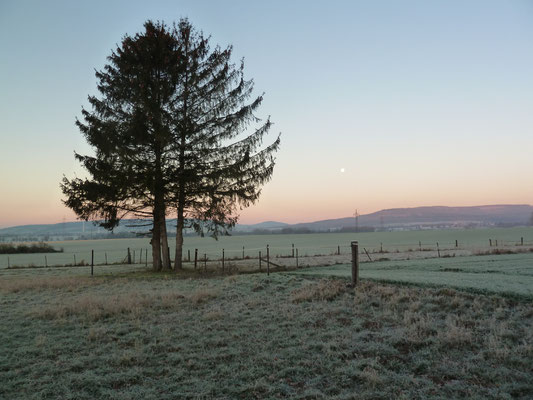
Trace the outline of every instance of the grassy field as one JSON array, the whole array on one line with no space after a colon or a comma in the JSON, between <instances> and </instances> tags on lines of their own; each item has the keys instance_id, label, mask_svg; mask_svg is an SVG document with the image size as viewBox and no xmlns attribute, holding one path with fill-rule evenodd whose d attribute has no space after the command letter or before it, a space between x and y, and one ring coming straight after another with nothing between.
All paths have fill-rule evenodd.
<instances>
[{"instance_id":1,"label":"grassy field","mask_svg":"<svg viewBox=\"0 0 533 400\"><path fill-rule=\"evenodd\" d=\"M172 275L155 275L142 271L125 275L119 268L115 274L91 278L67 275L7 276L0 281L0 399L87 399L104 398L125 399L226 398L375 399L380 398L401 399L466 398L492 399L531 398L533 394L533 310L529 301L461 292L446 288L439 289L408 287L365 281L354 290L347 288L345 280L327 279L282 273L268 276L256 274L236 276L186 279Z\"/></svg>"},{"instance_id":2,"label":"grassy field","mask_svg":"<svg viewBox=\"0 0 533 400\"><path fill-rule=\"evenodd\" d=\"M503 294L510 296L523 296L533 299L533 254L494 255L410 260L388 261L360 264L360 278L400 283L410 283L426 285L444 286ZM306 274L320 276L351 277L351 263L331 266L317 267L295 271L294 274Z\"/></svg>"},{"instance_id":3,"label":"grassy field","mask_svg":"<svg viewBox=\"0 0 533 400\"><path fill-rule=\"evenodd\" d=\"M209 259L219 259L224 248L227 258L242 257L243 249L246 257L257 257L260 250L265 254L267 243L270 247L272 257L292 254L292 243L298 248L301 256L310 255L335 253L340 245L341 253L348 254L350 241L358 240L361 248L367 248L369 252L383 250L388 252L414 250L419 248L420 241L424 250L435 250L437 241L441 249L455 249L455 241L458 240L459 250L464 249L476 251L488 248L490 239L500 247L516 247L522 237L526 246L533 247L533 227L519 227L515 228L504 228L465 230L441 230L392 232L312 234L276 235L254 235L222 237L217 241L211 238L185 237L185 256L189 250L194 256L194 249L198 247L200 258L205 253ZM121 262L126 258L128 248L135 252L135 258L138 263L141 249L143 253L142 259L144 262L147 248L150 256L150 247L148 238L140 239L122 239L49 242L53 247L65 249L63 253L45 255L39 254L0 255L0 269L8 267L8 257L10 266L16 265L21 266L33 265L40 266L73 264L76 255L76 263L91 261L91 250L95 250L95 264L104 264L106 254L109 263ZM174 241L170 240L170 246L172 255L174 251Z\"/></svg>"}]
</instances>

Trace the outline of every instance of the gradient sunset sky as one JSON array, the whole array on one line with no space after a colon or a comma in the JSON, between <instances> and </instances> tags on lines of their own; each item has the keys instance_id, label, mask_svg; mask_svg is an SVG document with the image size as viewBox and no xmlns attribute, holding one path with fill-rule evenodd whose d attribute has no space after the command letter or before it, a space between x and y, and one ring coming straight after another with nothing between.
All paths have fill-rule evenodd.
<instances>
[{"instance_id":1,"label":"gradient sunset sky","mask_svg":"<svg viewBox=\"0 0 533 400\"><path fill-rule=\"evenodd\" d=\"M234 61L245 58L245 77L255 79L256 94L266 93L259 117L271 116L275 124L267 143L274 140L277 132L282 132L282 143L272 181L265 186L259 203L241 212L241 224L272 220L296 222L351 216L356 208L362 214L387 208L435 205L533 204L533 2L528 0L492 1L249 1L0 1L0 227L75 220L74 214L62 205L59 184L62 176L84 175L73 158L73 150L87 155L91 150L74 124L89 94L96 94L95 69L101 69L124 34L136 34L148 18L170 23L186 16L196 27L211 35L213 44L234 45Z\"/></svg>"}]
</instances>

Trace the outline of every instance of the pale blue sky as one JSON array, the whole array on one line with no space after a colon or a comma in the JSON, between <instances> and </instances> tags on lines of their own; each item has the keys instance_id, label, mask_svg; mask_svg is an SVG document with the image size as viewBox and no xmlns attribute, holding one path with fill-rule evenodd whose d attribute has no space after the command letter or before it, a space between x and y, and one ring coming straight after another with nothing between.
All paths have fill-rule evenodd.
<instances>
[{"instance_id":1,"label":"pale blue sky","mask_svg":"<svg viewBox=\"0 0 533 400\"><path fill-rule=\"evenodd\" d=\"M80 171L74 162L73 151L90 151L73 123L89 93L96 94L94 70L102 68L109 54L124 34L136 34L148 18L173 22L187 16L195 26L212 36L212 44L234 44L235 61L245 56L245 74L256 81L257 93L267 92L260 116L270 115L275 123L273 134L282 131L282 144L273 180L266 186L259 204L242 212L242 222L251 223L271 219L293 222L347 216L356 208L363 213L385 208L425 205L465 205L507 203L532 203L533 139L533 1L166 1L90 1L0 1L0 9L0 226L73 220L73 215L60 204L59 182L63 174L70 176Z\"/></svg>"}]
</instances>

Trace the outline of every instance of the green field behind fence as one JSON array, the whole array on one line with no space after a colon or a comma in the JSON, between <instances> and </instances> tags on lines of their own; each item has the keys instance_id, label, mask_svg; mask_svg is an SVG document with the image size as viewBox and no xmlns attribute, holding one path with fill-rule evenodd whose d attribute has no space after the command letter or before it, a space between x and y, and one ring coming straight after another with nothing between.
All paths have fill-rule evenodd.
<instances>
[{"instance_id":1,"label":"green field behind fence","mask_svg":"<svg viewBox=\"0 0 533 400\"><path fill-rule=\"evenodd\" d=\"M523 254L457 257L430 259L388 261L360 264L360 278L391 282L410 283L434 286L446 286L477 291L524 296L533 298L533 254ZM351 264L346 264L332 266L311 268L292 272L298 274L306 274L320 276L351 277Z\"/></svg>"},{"instance_id":2,"label":"green field behind fence","mask_svg":"<svg viewBox=\"0 0 533 400\"><path fill-rule=\"evenodd\" d=\"M241 258L244 252L245 257L257 258L259 250L264 252L269 244L271 257L290 255L293 243L299 250L299 256L335 253L339 246L342 253L348 254L350 241L358 240L361 248L365 248L369 251L379 251L382 244L384 251L402 251L418 249L420 241L422 248L435 248L438 241L440 249L454 248L456 239L460 248L483 249L488 248L490 239L500 247L519 245L522 237L526 246L533 246L533 227L517 227L511 228L408 231L356 233L281 234L265 235L242 235L221 237L217 240L207 237L186 237L184 243L184 258L190 251L193 258L195 248L199 249L199 258L206 254L209 259L219 259L224 248L226 258ZM46 254L26 254L0 255L0 268L5 268L9 265L26 266L65 265L74 263L74 255L77 263L90 263L92 249L95 253L95 264L104 264L106 255L109 263L124 262L129 247L135 254L135 261L139 264L142 249L142 261L146 261L146 250L148 250L148 262L150 261L151 251L148 238L132 239L82 240L57 242L49 242L54 248L64 248L64 253ZM172 256L174 254L175 242L172 237L169 244Z\"/></svg>"}]
</instances>

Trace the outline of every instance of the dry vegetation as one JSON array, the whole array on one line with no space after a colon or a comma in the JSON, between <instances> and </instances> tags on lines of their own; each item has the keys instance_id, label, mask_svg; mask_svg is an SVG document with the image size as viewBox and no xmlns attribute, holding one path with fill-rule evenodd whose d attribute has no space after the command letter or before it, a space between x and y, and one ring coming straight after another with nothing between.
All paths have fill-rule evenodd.
<instances>
[{"instance_id":1,"label":"dry vegetation","mask_svg":"<svg viewBox=\"0 0 533 400\"><path fill-rule=\"evenodd\" d=\"M23 287L2 283L0 302L0 398L74 398L79 399L112 398L172 399L177 398L321 398L402 399L457 398L533 398L533 311L531 300L479 295L446 288L430 289L363 282L354 290L346 287L347 280L309 278L287 274L220 277L208 279L144 278L76 278L78 285L59 277Z\"/></svg>"}]
</instances>

